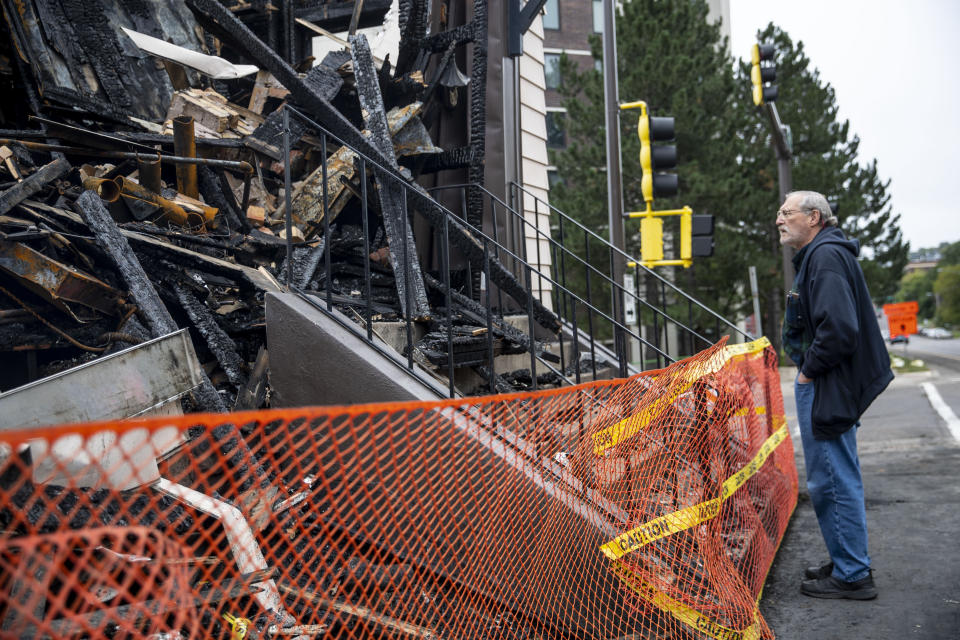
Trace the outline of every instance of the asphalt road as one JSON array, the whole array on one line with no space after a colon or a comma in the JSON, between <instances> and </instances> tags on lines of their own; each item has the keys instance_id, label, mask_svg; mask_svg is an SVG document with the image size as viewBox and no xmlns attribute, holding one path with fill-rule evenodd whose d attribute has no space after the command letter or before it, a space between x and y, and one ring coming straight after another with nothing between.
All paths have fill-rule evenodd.
<instances>
[{"instance_id":1,"label":"asphalt road","mask_svg":"<svg viewBox=\"0 0 960 640\"><path fill-rule=\"evenodd\" d=\"M820 640L847 639L900 640L904 638L960 639L960 430L956 416L960 414L960 339L941 341L912 337L905 356L927 360L932 372L900 375L865 414L857 440L864 477L871 554L879 597L872 601L823 600L806 597L798 591L804 567L823 563L827 556L805 486L802 454L796 429L792 380L796 369L782 369L785 408L793 433L801 486L798 505L768 577L760 609L779 640ZM936 411L931 392L942 399L941 412ZM903 345L896 345L890 350L899 354ZM951 413L957 434L950 430Z\"/></svg>"}]
</instances>

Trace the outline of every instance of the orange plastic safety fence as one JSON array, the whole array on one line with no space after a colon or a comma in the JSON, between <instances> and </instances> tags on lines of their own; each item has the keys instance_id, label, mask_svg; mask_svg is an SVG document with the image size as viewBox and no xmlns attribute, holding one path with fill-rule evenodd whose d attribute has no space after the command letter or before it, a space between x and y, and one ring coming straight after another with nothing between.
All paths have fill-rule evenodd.
<instances>
[{"instance_id":1,"label":"orange plastic safety fence","mask_svg":"<svg viewBox=\"0 0 960 640\"><path fill-rule=\"evenodd\" d=\"M784 416L775 354L764 339L748 345L718 345L661 371L558 390L438 402L311 408L78 425L0 434L0 632L4 637L303 638L773 638L756 607L763 582L796 501L797 475Z\"/></svg>"}]
</instances>

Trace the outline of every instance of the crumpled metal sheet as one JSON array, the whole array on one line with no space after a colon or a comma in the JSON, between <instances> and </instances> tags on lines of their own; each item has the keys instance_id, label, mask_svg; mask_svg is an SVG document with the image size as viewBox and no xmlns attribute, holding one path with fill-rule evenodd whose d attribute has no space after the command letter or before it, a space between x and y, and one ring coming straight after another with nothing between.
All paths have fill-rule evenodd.
<instances>
[{"instance_id":1,"label":"crumpled metal sheet","mask_svg":"<svg viewBox=\"0 0 960 640\"><path fill-rule=\"evenodd\" d=\"M21 243L0 240L0 270L16 277L20 283L58 308L77 318L71 305L78 304L108 315L118 315L124 301L120 292L96 278L50 258L26 245Z\"/></svg>"},{"instance_id":2,"label":"crumpled metal sheet","mask_svg":"<svg viewBox=\"0 0 960 640\"><path fill-rule=\"evenodd\" d=\"M141 49L146 52L163 59L172 61L194 69L215 79L237 79L257 72L258 68L254 65L234 64L220 57L208 55L169 43L154 37L121 27L124 33Z\"/></svg>"}]
</instances>

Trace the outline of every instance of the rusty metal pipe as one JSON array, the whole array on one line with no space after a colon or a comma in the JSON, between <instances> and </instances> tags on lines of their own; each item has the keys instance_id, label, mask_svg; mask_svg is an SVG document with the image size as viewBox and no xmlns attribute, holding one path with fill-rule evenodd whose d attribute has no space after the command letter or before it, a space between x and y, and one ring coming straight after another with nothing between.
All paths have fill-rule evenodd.
<instances>
[{"instance_id":1,"label":"rusty metal pipe","mask_svg":"<svg viewBox=\"0 0 960 640\"><path fill-rule=\"evenodd\" d=\"M156 193L160 193L162 187L161 178L161 167L160 154L155 157L142 156L138 157L138 167L139 183L151 191Z\"/></svg>"},{"instance_id":2,"label":"rusty metal pipe","mask_svg":"<svg viewBox=\"0 0 960 640\"><path fill-rule=\"evenodd\" d=\"M194 120L192 116L179 116L173 119L174 139L174 151L178 156L196 158L196 148L194 128ZM176 168L177 182L177 191L191 198L199 199L198 179L196 165L178 164Z\"/></svg>"},{"instance_id":3,"label":"rusty metal pipe","mask_svg":"<svg viewBox=\"0 0 960 640\"><path fill-rule=\"evenodd\" d=\"M61 145L55 145L8 138L0 138L0 144L15 144L34 151L50 152L55 151L67 154L116 159L125 159L138 160L145 155L141 153L91 149ZM254 167L249 162L205 158L176 156L159 154L160 162L171 164L182 164L205 165L213 167L218 167L242 173L248 176L254 173Z\"/></svg>"},{"instance_id":4,"label":"rusty metal pipe","mask_svg":"<svg viewBox=\"0 0 960 640\"><path fill-rule=\"evenodd\" d=\"M82 182L84 189L92 191L98 195L104 201L110 203L115 203L121 196L120 188L115 181L93 177L87 177Z\"/></svg>"},{"instance_id":5,"label":"rusty metal pipe","mask_svg":"<svg viewBox=\"0 0 960 640\"><path fill-rule=\"evenodd\" d=\"M195 212L189 212L177 203L167 199L124 177L118 176L114 181L123 197L147 202L156 206L163 210L165 219L178 225L186 227L195 227L204 228L206 222L203 215Z\"/></svg>"},{"instance_id":6,"label":"rusty metal pipe","mask_svg":"<svg viewBox=\"0 0 960 640\"><path fill-rule=\"evenodd\" d=\"M244 181L242 199L241 207L242 215L245 216L248 208L250 195L252 174L245 175Z\"/></svg>"}]
</instances>

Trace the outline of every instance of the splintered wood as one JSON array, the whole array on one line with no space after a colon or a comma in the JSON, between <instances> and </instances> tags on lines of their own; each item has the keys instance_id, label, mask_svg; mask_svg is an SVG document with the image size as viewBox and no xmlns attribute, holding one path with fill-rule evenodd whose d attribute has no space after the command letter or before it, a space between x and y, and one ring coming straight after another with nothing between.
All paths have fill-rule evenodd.
<instances>
[{"instance_id":1,"label":"splintered wood","mask_svg":"<svg viewBox=\"0 0 960 640\"><path fill-rule=\"evenodd\" d=\"M228 102L226 98L212 89L190 89L175 92L165 119L163 133L168 136L173 134L173 119L179 116L193 116L196 135L201 138L215 138L240 139L251 134L263 123L264 119L259 113Z\"/></svg>"}]
</instances>

